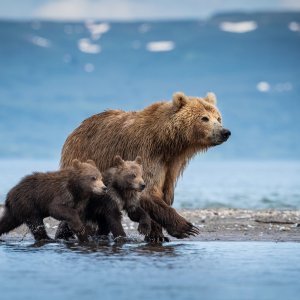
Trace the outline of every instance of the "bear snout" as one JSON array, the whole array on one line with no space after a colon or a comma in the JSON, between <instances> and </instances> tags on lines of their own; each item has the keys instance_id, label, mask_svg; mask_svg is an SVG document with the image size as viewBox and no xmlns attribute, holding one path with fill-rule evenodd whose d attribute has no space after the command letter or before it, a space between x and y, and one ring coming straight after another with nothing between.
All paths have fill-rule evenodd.
<instances>
[{"instance_id":1,"label":"bear snout","mask_svg":"<svg viewBox=\"0 0 300 300\"><path fill-rule=\"evenodd\" d=\"M221 134L221 138L222 136L223 141L227 141L231 134L230 130L226 129L222 129Z\"/></svg>"},{"instance_id":2,"label":"bear snout","mask_svg":"<svg viewBox=\"0 0 300 300\"><path fill-rule=\"evenodd\" d=\"M106 192L107 191L107 187L106 186L102 184L101 186L96 186L93 188L93 192L96 194L101 194Z\"/></svg>"}]
</instances>

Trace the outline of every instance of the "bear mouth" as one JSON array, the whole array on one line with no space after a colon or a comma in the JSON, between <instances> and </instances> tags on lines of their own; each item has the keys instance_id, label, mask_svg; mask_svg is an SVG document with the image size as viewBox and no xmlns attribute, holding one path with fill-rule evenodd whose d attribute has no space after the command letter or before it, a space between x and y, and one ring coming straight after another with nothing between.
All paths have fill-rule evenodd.
<instances>
[{"instance_id":1,"label":"bear mouth","mask_svg":"<svg viewBox=\"0 0 300 300\"><path fill-rule=\"evenodd\" d=\"M215 146L220 145L228 140L228 138L224 138L220 139L213 141L212 146Z\"/></svg>"}]
</instances>

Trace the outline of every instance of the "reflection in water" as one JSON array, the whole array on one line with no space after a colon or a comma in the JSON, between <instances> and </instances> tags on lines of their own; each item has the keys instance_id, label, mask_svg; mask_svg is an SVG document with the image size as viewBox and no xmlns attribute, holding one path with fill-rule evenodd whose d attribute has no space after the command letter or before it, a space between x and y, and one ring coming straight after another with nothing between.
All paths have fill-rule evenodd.
<instances>
[{"instance_id":1,"label":"reflection in water","mask_svg":"<svg viewBox=\"0 0 300 300\"><path fill-rule=\"evenodd\" d=\"M109 240L98 240L83 245L76 242L62 242L32 243L32 239L20 242L8 241L0 243L0 264L1 274L5 274L0 282L1 294L1 299L40 299L46 300L61 299L144 299L201 299L220 299L270 299L275 298L295 299L299 292L298 279L300 275L300 244L295 243L223 242L174 242L155 245L133 240L125 243L116 242Z\"/></svg>"}]
</instances>

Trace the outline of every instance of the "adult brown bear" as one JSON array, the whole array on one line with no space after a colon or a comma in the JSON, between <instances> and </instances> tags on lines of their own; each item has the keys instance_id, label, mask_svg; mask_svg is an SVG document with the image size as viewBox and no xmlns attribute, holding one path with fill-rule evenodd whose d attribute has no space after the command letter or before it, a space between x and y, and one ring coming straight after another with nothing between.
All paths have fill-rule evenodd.
<instances>
[{"instance_id":1,"label":"adult brown bear","mask_svg":"<svg viewBox=\"0 0 300 300\"><path fill-rule=\"evenodd\" d=\"M198 233L198 229L182 217L170 206L173 202L174 190L178 177L183 171L188 162L197 152L206 150L210 147L218 145L229 139L230 131L222 127L220 113L216 107L216 99L214 93L209 93L203 98L185 96L183 93L175 93L171 102L157 102L140 111L127 112L120 110L109 110L92 116L84 121L69 135L62 149L61 164L62 168L70 166L73 159L85 160L90 159L94 160L101 173L113 165L115 155L119 155L126 160L133 160L138 155L142 157L146 187L142 194L141 205L149 214L153 220L151 232L147 239L153 241L165 241L162 231L163 226L170 235L179 238L184 238Z\"/></svg>"}]
</instances>

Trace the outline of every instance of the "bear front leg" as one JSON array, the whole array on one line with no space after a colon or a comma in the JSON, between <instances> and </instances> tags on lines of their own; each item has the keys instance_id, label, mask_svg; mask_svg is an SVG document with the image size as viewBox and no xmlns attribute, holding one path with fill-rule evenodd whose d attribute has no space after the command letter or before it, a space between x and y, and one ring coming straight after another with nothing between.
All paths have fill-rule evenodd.
<instances>
[{"instance_id":1,"label":"bear front leg","mask_svg":"<svg viewBox=\"0 0 300 300\"><path fill-rule=\"evenodd\" d=\"M114 238L121 237L126 237L126 234L124 230L121 222L122 218L122 214L118 208L116 208L112 210L107 212L105 218L108 225L109 230L111 231L114 237Z\"/></svg>"},{"instance_id":2,"label":"bear front leg","mask_svg":"<svg viewBox=\"0 0 300 300\"><path fill-rule=\"evenodd\" d=\"M195 235L199 234L199 229L192 224L186 220L176 212L176 210L166 204L160 197L154 195L146 196L141 197L141 206L149 213L150 217L160 225L164 227L170 235L179 238L186 238L191 235Z\"/></svg>"},{"instance_id":3,"label":"bear front leg","mask_svg":"<svg viewBox=\"0 0 300 300\"><path fill-rule=\"evenodd\" d=\"M151 231L151 219L147 212L139 206L138 207L132 206L128 208L127 209L128 216L132 221L140 223L139 224L138 227L138 232L144 235L149 235Z\"/></svg>"},{"instance_id":4,"label":"bear front leg","mask_svg":"<svg viewBox=\"0 0 300 300\"><path fill-rule=\"evenodd\" d=\"M71 229L69 227L67 222L65 221L61 221L58 226L55 236L55 239L61 239L68 240L72 238L75 238L75 236Z\"/></svg>"},{"instance_id":5,"label":"bear front leg","mask_svg":"<svg viewBox=\"0 0 300 300\"><path fill-rule=\"evenodd\" d=\"M85 227L80 218L77 210L72 208L61 205L54 205L51 209L51 216L61 221L65 221L67 222L70 229L75 233L78 238L80 242L87 242L88 240L88 236Z\"/></svg>"}]
</instances>

